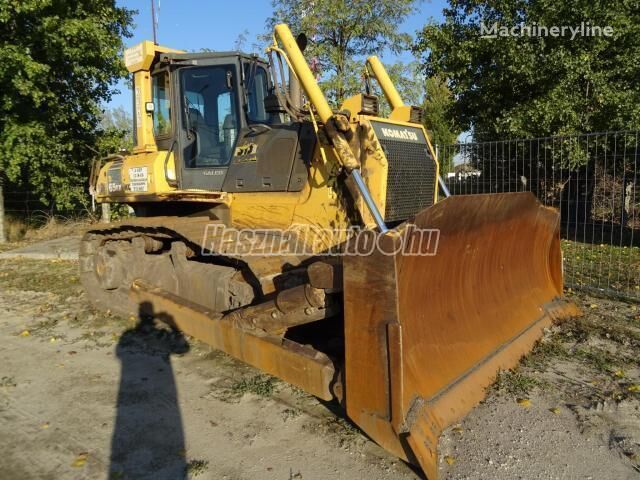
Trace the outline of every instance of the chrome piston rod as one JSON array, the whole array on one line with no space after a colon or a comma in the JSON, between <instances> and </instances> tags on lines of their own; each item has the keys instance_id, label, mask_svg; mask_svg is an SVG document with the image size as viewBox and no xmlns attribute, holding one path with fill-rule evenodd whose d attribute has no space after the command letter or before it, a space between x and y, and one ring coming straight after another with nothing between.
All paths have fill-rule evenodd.
<instances>
[{"instance_id":1,"label":"chrome piston rod","mask_svg":"<svg viewBox=\"0 0 640 480\"><path fill-rule=\"evenodd\" d=\"M386 234L388 231L381 214L376 205L358 169L351 170L351 173L356 185L369 211L373 217L376 224L382 234Z\"/></svg>"}]
</instances>

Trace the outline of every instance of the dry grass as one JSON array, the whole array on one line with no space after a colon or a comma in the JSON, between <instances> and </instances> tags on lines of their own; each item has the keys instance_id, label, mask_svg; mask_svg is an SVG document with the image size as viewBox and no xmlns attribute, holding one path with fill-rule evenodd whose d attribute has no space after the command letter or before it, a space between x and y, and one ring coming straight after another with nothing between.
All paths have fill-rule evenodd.
<instances>
[{"instance_id":1,"label":"dry grass","mask_svg":"<svg viewBox=\"0 0 640 480\"><path fill-rule=\"evenodd\" d=\"M34 228L29 228L26 232L24 238L27 242L48 240L65 236L74 235L81 235L92 226L92 221L87 217L63 217L49 216L45 223L38 227Z\"/></svg>"},{"instance_id":2,"label":"dry grass","mask_svg":"<svg viewBox=\"0 0 640 480\"><path fill-rule=\"evenodd\" d=\"M4 229L7 242L13 243L21 241L24 237L28 229L28 225L24 220L17 218L8 216L5 218Z\"/></svg>"},{"instance_id":3,"label":"dry grass","mask_svg":"<svg viewBox=\"0 0 640 480\"><path fill-rule=\"evenodd\" d=\"M10 248L16 248L25 244L57 238L72 235L82 235L94 223L92 218L86 216L62 217L43 213L42 215L32 217L30 221L20 218L9 216L5 217L5 231L7 243L0 246L0 251L6 250Z\"/></svg>"},{"instance_id":4,"label":"dry grass","mask_svg":"<svg viewBox=\"0 0 640 480\"><path fill-rule=\"evenodd\" d=\"M525 357L519 367L507 372L501 372L493 386L496 391L523 398L532 390L542 388L564 393L567 398L585 397L592 399L620 401L627 398L640 398L640 393L637 388L640 383L640 360L637 353L640 349L640 311L636 304L572 292L569 288L564 294L580 307L583 313L581 317L569 319L550 329L529 355Z\"/></svg>"}]
</instances>

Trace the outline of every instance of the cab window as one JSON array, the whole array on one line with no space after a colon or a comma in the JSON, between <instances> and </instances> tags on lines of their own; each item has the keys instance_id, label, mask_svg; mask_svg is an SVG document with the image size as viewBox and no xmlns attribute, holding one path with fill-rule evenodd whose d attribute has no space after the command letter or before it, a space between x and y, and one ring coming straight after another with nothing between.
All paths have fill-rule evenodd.
<instances>
[{"instance_id":1,"label":"cab window","mask_svg":"<svg viewBox=\"0 0 640 480\"><path fill-rule=\"evenodd\" d=\"M247 80L247 105L246 110L248 124L263 123L274 123L274 117L266 112L264 102L265 98L268 94L268 77L265 68L258 66L252 68L252 64L245 64L245 77ZM252 76L252 71L255 74Z\"/></svg>"},{"instance_id":2,"label":"cab window","mask_svg":"<svg viewBox=\"0 0 640 480\"><path fill-rule=\"evenodd\" d=\"M163 72L152 77L152 97L154 106L153 119L153 125L154 135L158 137L170 135L171 131L171 117L170 98L169 87L170 81L168 72Z\"/></svg>"},{"instance_id":3,"label":"cab window","mask_svg":"<svg viewBox=\"0 0 640 480\"><path fill-rule=\"evenodd\" d=\"M218 65L212 66L188 68L181 70L180 75L182 91L182 102L185 115L183 122L184 128L189 130L187 134L194 137L192 147L186 156L185 161L186 166L191 168L227 165L230 161L238 130L237 104L233 85L234 69L233 65Z\"/></svg>"}]
</instances>

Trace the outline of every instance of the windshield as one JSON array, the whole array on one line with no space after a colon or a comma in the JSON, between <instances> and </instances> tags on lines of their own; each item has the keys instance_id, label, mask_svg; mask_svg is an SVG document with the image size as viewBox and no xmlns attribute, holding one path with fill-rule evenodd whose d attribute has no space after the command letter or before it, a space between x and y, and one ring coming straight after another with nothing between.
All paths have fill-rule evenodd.
<instances>
[{"instance_id":1,"label":"windshield","mask_svg":"<svg viewBox=\"0 0 640 480\"><path fill-rule=\"evenodd\" d=\"M194 136L193 148L185 160L186 166L191 168L228 165L237 135L238 125L236 99L233 87L234 65L217 65L185 69L180 72L183 108L187 116L183 123L185 128L189 128L190 134Z\"/></svg>"}]
</instances>

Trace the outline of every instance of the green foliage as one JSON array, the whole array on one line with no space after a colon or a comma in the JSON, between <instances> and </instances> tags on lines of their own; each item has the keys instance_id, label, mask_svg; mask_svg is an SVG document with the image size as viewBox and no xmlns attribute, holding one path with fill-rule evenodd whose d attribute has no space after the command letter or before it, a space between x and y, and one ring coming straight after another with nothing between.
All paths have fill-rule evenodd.
<instances>
[{"instance_id":1,"label":"green foliage","mask_svg":"<svg viewBox=\"0 0 640 480\"><path fill-rule=\"evenodd\" d=\"M432 142L437 145L450 145L456 142L458 136L461 132L454 119L453 115L454 97L445 80L439 76L435 75L426 79L426 96L423 103L425 128L431 133ZM440 152L440 169L442 173L452 171L453 167L453 156L454 152L451 148L444 152Z\"/></svg>"},{"instance_id":2,"label":"green foliage","mask_svg":"<svg viewBox=\"0 0 640 480\"><path fill-rule=\"evenodd\" d=\"M449 79L449 85L456 98L454 113L464 130L473 128L477 140L491 140L502 138L527 137L637 128L640 118L640 90L636 87L640 74L640 11L637 0L577 0L569 2L521 0L450 0L443 24L429 23L419 35L414 49L422 56L427 74ZM611 26L614 31L613 37L599 36L554 37L527 36L480 38L480 22L488 26L497 22L500 27L527 25L562 26L579 26L583 22L604 27Z\"/></svg>"},{"instance_id":3,"label":"green foliage","mask_svg":"<svg viewBox=\"0 0 640 480\"><path fill-rule=\"evenodd\" d=\"M102 153L106 154L113 153L120 151L130 151L133 147L133 120L129 112L124 107L120 106L112 109L106 109L103 113L100 120L100 127L102 135L98 150Z\"/></svg>"},{"instance_id":4,"label":"green foliage","mask_svg":"<svg viewBox=\"0 0 640 480\"><path fill-rule=\"evenodd\" d=\"M406 64L399 62L386 66L387 71L405 104L418 106L422 106L424 111L423 124L429 132L434 145L449 145L454 143L461 132L456 123L453 116L454 97L445 80L438 76L425 77L421 64L415 61ZM453 150L449 149L439 157L441 172L449 172L453 167ZM380 110L383 115L387 116L391 111L378 85L373 80L374 92L380 99Z\"/></svg>"},{"instance_id":5,"label":"green foliage","mask_svg":"<svg viewBox=\"0 0 640 480\"><path fill-rule=\"evenodd\" d=\"M0 3L0 65L0 171L11 181L25 186L40 196L42 201L61 209L70 207L83 200L90 159L93 155L91 148L101 148L100 141L112 134L100 129L100 102L109 102L115 82L126 74L121 58L123 46L122 37L129 36L133 12L116 6L114 0L6 0Z\"/></svg>"},{"instance_id":6,"label":"green foliage","mask_svg":"<svg viewBox=\"0 0 640 480\"><path fill-rule=\"evenodd\" d=\"M385 64L385 68L389 76L399 93L405 104L418 106L422 105L425 95L425 77L418 62L413 61L408 63L398 62L390 64ZM379 97L381 113L386 116L390 113L390 107L376 81L372 78L373 93Z\"/></svg>"},{"instance_id":7,"label":"green foliage","mask_svg":"<svg viewBox=\"0 0 640 480\"><path fill-rule=\"evenodd\" d=\"M329 101L335 106L339 106L344 99L362 90L363 70L363 56L378 54L388 49L396 54L407 47L411 39L409 35L398 32L397 28L414 9L415 0L273 0L274 13L267 21L267 39L271 38L273 27L279 23L287 23L295 35L304 31L310 41L304 55L312 61L312 65L321 80L321 86Z\"/></svg>"}]
</instances>

